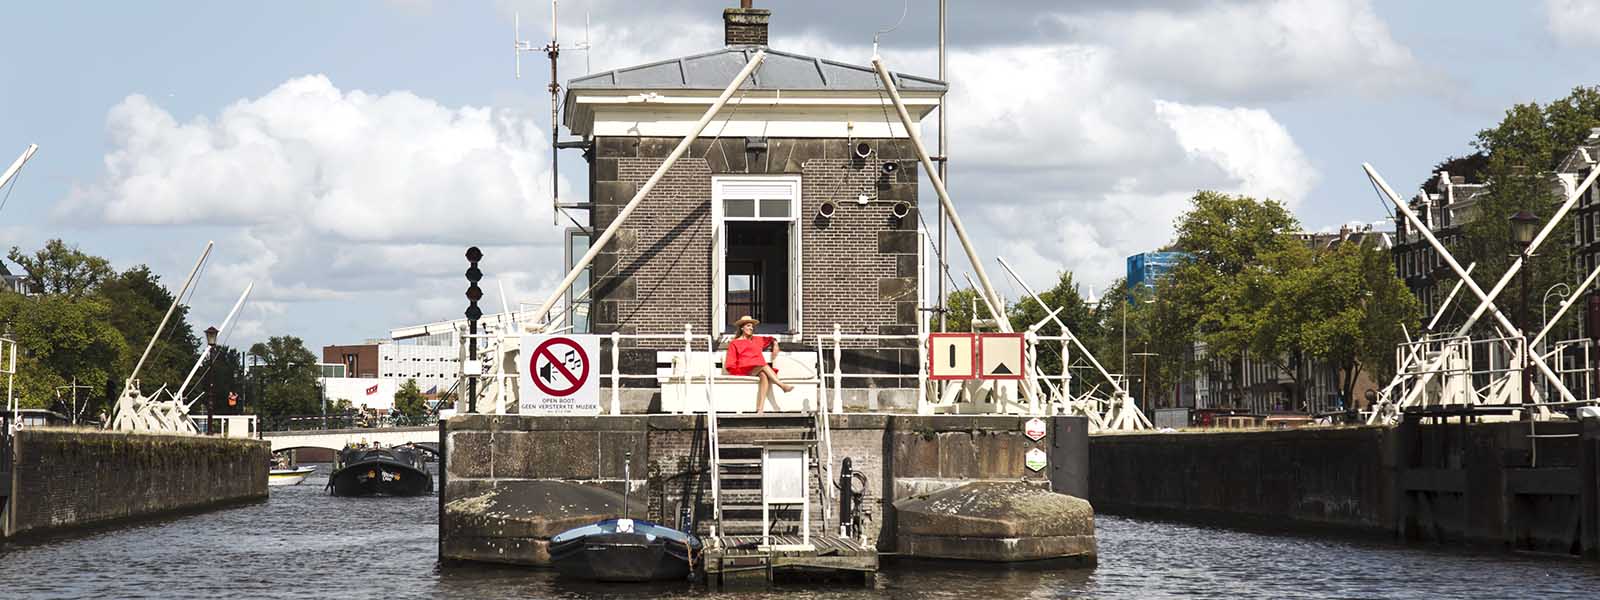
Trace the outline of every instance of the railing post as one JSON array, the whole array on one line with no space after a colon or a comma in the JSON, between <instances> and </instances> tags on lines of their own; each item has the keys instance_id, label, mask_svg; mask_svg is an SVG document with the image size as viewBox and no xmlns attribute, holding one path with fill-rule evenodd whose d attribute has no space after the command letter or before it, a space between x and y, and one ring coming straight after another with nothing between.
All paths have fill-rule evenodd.
<instances>
[{"instance_id":1,"label":"railing post","mask_svg":"<svg viewBox=\"0 0 1600 600\"><path fill-rule=\"evenodd\" d=\"M610 333L611 351L612 375L610 414L614 416L621 414L620 401L620 331L614 330Z\"/></svg>"},{"instance_id":2,"label":"railing post","mask_svg":"<svg viewBox=\"0 0 1600 600\"><path fill-rule=\"evenodd\" d=\"M918 379L918 395L917 414L922 415L933 415L933 405L929 399L928 373L927 369L929 360L927 355L929 339L926 332L919 331L917 343Z\"/></svg>"},{"instance_id":3,"label":"railing post","mask_svg":"<svg viewBox=\"0 0 1600 600\"><path fill-rule=\"evenodd\" d=\"M1037 376L1037 347L1038 339L1034 328L1029 328L1025 333L1024 338L1026 353L1026 363L1023 368L1025 379L1025 385L1029 388L1030 416L1040 416L1041 390L1040 381Z\"/></svg>"},{"instance_id":4,"label":"railing post","mask_svg":"<svg viewBox=\"0 0 1600 600\"><path fill-rule=\"evenodd\" d=\"M842 403L843 390L842 383L842 331L840 325L836 323L833 328L834 346L834 404L832 408L833 412L843 412Z\"/></svg>"},{"instance_id":5,"label":"railing post","mask_svg":"<svg viewBox=\"0 0 1600 600\"><path fill-rule=\"evenodd\" d=\"M681 363L683 367L682 377L679 383L680 393L680 410L686 408L690 386L690 380L692 376L692 363L691 359L693 339L692 330L692 324L686 323L684 327L683 342L684 342ZM708 404L710 399L708 394Z\"/></svg>"}]
</instances>

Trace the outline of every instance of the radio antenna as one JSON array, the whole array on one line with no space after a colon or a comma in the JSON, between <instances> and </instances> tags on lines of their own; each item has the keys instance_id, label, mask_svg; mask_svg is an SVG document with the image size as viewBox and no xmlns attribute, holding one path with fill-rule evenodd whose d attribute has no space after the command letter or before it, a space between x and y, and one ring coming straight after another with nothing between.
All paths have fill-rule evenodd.
<instances>
[{"instance_id":1,"label":"radio antenna","mask_svg":"<svg viewBox=\"0 0 1600 600\"><path fill-rule=\"evenodd\" d=\"M558 0L551 0L551 31L549 43L541 47L520 38L520 13L514 17L514 53L516 57L516 76L520 80L520 55L525 52L544 52L550 61L550 78L548 89L551 95L551 176L552 214L553 224L559 225L566 208L559 200L559 118L561 86L559 80L558 65L561 49L558 39ZM572 49L585 51L586 59L586 69L590 45L588 41L588 31L589 19L586 12L585 29L585 41L577 45ZM581 230L586 229L569 215L566 216Z\"/></svg>"}]
</instances>

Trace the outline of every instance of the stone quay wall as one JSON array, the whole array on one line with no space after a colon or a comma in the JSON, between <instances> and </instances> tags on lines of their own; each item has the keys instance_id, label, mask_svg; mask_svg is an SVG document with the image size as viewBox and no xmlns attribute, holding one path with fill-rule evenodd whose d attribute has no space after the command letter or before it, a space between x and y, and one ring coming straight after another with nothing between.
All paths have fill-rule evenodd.
<instances>
[{"instance_id":1,"label":"stone quay wall","mask_svg":"<svg viewBox=\"0 0 1600 600\"><path fill-rule=\"evenodd\" d=\"M40 429L23 429L14 436L10 485L12 492L4 520L5 537L10 537L188 511L266 498L271 445L259 440L190 436L136 434L77 429Z\"/></svg>"},{"instance_id":2,"label":"stone quay wall","mask_svg":"<svg viewBox=\"0 0 1600 600\"><path fill-rule=\"evenodd\" d=\"M470 415L451 418L445 425L442 503L473 497L511 481L563 481L620 492L626 487L636 508L629 513L678 528L691 513L702 532L712 513L707 437L704 415L540 417ZM1037 443L1024 435L1025 416L923 416L876 414L843 414L830 417L834 478L838 477L846 456L866 478L864 531L884 551L894 550L894 502L973 481L1025 481L1081 497L1088 492L1087 422L1081 417L1048 417L1048 435ZM440 521L441 558L541 564L543 541L558 531L495 533L493 529L461 522L447 510ZM1036 473L1024 465L1024 453L1036 447L1047 451L1048 467ZM832 498L828 533L837 533L837 499ZM812 512L813 532L822 532L819 507ZM813 499L817 497L815 470L809 471ZM739 431L746 436L759 428Z\"/></svg>"},{"instance_id":3,"label":"stone quay wall","mask_svg":"<svg viewBox=\"0 0 1600 600\"><path fill-rule=\"evenodd\" d=\"M1424 424L1409 421L1398 426L1269 431L1099 435L1089 439L1091 482L1088 498L1100 512L1222 522L1279 529L1322 528L1378 533L1410 541L1430 541L1497 548L1600 556L1600 422L1544 422L1531 428L1524 422Z\"/></svg>"}]
</instances>

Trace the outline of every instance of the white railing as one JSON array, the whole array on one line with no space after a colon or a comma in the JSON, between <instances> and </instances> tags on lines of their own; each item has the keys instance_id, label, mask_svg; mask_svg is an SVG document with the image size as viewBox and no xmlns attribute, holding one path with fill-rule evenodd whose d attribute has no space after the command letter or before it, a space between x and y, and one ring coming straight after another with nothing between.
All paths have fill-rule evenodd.
<instances>
[{"instance_id":1,"label":"white railing","mask_svg":"<svg viewBox=\"0 0 1600 600\"><path fill-rule=\"evenodd\" d=\"M462 339L479 339L486 342L486 347L479 350L479 361L494 360L493 366L476 378L486 384L478 390L479 400L490 395L491 414L506 414L506 404L515 404L517 397L515 384L521 372L504 368L512 352L518 352L518 360L510 363L517 366L521 365L519 341L522 333L490 333L486 334L462 334ZM656 380L661 376L655 373L643 374L622 373L620 356L624 341L655 341L681 342L684 359L699 348L711 353L715 343L714 336L694 333L691 325L685 325L684 334L600 334L601 352L610 354L611 368L608 373L600 374L602 383L609 382L609 415L622 415L620 393L624 380ZM683 374L676 383L687 394L693 375L686 367ZM708 396L712 391L713 377L709 373L704 376ZM457 389L465 389L466 385L459 385ZM463 372L462 378L469 376Z\"/></svg>"}]
</instances>

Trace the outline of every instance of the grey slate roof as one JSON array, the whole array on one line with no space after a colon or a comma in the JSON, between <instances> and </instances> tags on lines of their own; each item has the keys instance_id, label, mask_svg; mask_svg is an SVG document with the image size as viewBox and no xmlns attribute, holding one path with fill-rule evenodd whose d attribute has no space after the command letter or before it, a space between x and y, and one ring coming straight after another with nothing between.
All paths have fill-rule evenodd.
<instances>
[{"instance_id":1,"label":"grey slate roof","mask_svg":"<svg viewBox=\"0 0 1600 600\"><path fill-rule=\"evenodd\" d=\"M567 86L569 90L644 89L723 90L746 64L757 48L737 45L705 53L624 68L572 79ZM875 91L882 88L873 68L767 49L767 58L741 89L779 90ZM903 91L941 92L947 89L947 84L938 80L891 72L897 87Z\"/></svg>"}]
</instances>

